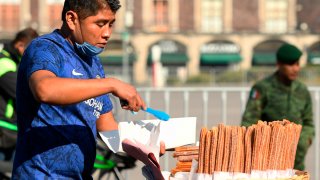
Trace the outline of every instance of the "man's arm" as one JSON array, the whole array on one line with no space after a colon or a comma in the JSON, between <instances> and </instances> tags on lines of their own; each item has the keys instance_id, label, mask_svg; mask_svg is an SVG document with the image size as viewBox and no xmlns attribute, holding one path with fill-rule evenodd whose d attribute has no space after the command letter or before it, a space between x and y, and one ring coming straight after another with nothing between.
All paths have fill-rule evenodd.
<instances>
[{"instance_id":1,"label":"man's arm","mask_svg":"<svg viewBox=\"0 0 320 180\"><path fill-rule=\"evenodd\" d=\"M118 124L115 119L111 110L110 112L100 115L101 116L97 119L96 124L97 129L99 132L108 131L118 130Z\"/></svg>"},{"instance_id":2,"label":"man's arm","mask_svg":"<svg viewBox=\"0 0 320 180\"><path fill-rule=\"evenodd\" d=\"M49 71L45 70L34 71L29 80L29 85L32 92L36 100L40 101L40 102L58 105L65 105L77 103L90 98L99 96L104 94L111 93L121 99L128 101L128 106L122 108L129 110L139 111L141 107L145 109L146 107L142 99L134 87L130 85L119 80L113 78L91 79L82 79L62 78L58 77L53 73Z\"/></svg>"},{"instance_id":3,"label":"man's arm","mask_svg":"<svg viewBox=\"0 0 320 180\"><path fill-rule=\"evenodd\" d=\"M242 120L241 125L247 127L253 124L255 124L261 119L263 104L263 95L262 91L258 88L254 86L251 90L250 92L246 106L246 108L242 117Z\"/></svg>"}]
</instances>

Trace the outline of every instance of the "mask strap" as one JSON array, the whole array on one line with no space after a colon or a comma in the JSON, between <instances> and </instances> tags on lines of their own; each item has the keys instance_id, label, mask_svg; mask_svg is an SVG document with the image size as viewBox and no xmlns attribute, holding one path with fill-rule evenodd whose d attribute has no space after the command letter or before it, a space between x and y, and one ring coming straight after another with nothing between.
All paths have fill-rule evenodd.
<instances>
[{"instance_id":1,"label":"mask strap","mask_svg":"<svg viewBox=\"0 0 320 180\"><path fill-rule=\"evenodd\" d=\"M82 43L80 44L83 44L85 42L83 37L82 30L81 22L79 17L77 13L80 29L81 33Z\"/></svg>"}]
</instances>

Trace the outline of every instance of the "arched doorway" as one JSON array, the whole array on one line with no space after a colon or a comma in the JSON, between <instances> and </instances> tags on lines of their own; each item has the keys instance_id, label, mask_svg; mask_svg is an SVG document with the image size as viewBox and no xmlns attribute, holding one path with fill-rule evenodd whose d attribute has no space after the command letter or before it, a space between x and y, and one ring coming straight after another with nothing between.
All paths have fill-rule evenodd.
<instances>
[{"instance_id":1,"label":"arched doorway","mask_svg":"<svg viewBox=\"0 0 320 180\"><path fill-rule=\"evenodd\" d=\"M165 78L165 82L170 83L174 81L183 81L186 79L187 75L187 70L186 66L189 60L189 58L187 55L187 49L185 45L175 40L168 39L165 39L158 41L150 45L148 49L148 57L147 61L148 67L148 74L152 74L152 70L151 66L153 62L153 54L152 49L154 46L158 46L160 50L160 60L162 67L163 75Z\"/></svg>"},{"instance_id":2,"label":"arched doorway","mask_svg":"<svg viewBox=\"0 0 320 180\"><path fill-rule=\"evenodd\" d=\"M281 40L267 40L260 43L254 47L253 52L252 62L252 66L274 66L276 63L276 52L280 46L284 44L285 42Z\"/></svg>"},{"instance_id":3,"label":"arched doorway","mask_svg":"<svg viewBox=\"0 0 320 180\"><path fill-rule=\"evenodd\" d=\"M307 51L308 56L307 58L308 64L318 64L316 65L320 64L320 42L317 42L315 43L308 48Z\"/></svg>"},{"instance_id":4,"label":"arched doorway","mask_svg":"<svg viewBox=\"0 0 320 180\"><path fill-rule=\"evenodd\" d=\"M201 46L200 53L200 65L203 66L228 66L238 64L242 59L241 55L240 54L240 47L232 42L224 40L215 40L217 41L212 41Z\"/></svg>"}]
</instances>

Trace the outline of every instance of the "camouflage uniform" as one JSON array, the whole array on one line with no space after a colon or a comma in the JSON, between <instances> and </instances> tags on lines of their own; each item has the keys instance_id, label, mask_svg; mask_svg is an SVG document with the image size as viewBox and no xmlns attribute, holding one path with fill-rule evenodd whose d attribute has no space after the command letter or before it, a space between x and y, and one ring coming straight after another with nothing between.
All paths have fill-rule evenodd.
<instances>
[{"instance_id":1,"label":"camouflage uniform","mask_svg":"<svg viewBox=\"0 0 320 180\"><path fill-rule=\"evenodd\" d=\"M257 83L252 87L245 111L242 118L242 125L247 126L257 123L258 120L268 121L287 119L295 123L303 125L301 135L300 137L295 160L295 169L304 170L304 162L305 156L310 145L311 145L311 141L314 136L314 129L311 96L305 85L300 82L296 80L292 82L291 86L286 86L279 81L277 81L276 73Z\"/></svg>"}]
</instances>

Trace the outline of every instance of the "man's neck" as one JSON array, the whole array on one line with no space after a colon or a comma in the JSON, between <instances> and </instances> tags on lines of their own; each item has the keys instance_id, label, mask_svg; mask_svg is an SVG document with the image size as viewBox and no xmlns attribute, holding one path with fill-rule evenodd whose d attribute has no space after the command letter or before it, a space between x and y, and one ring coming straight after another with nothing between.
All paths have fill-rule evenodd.
<instances>
[{"instance_id":1,"label":"man's neck","mask_svg":"<svg viewBox=\"0 0 320 180\"><path fill-rule=\"evenodd\" d=\"M73 41L71 39L71 34L70 30L64 22L63 24L59 31L62 36L71 44L73 45Z\"/></svg>"},{"instance_id":2,"label":"man's neck","mask_svg":"<svg viewBox=\"0 0 320 180\"><path fill-rule=\"evenodd\" d=\"M293 81L291 80L290 80L284 76L279 72L276 72L276 77L278 81L287 86L291 86L291 85Z\"/></svg>"}]
</instances>

